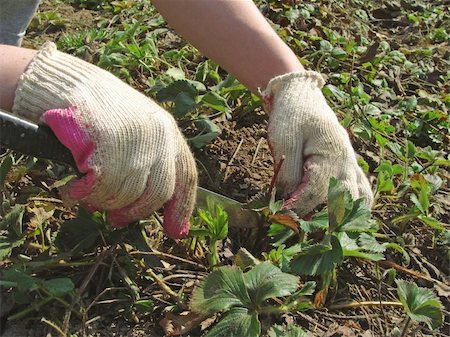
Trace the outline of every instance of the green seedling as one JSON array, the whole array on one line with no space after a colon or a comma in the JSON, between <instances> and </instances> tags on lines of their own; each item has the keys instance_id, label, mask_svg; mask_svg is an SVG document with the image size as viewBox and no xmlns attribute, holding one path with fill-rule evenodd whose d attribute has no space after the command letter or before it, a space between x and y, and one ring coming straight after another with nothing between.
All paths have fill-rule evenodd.
<instances>
[{"instance_id":1,"label":"green seedling","mask_svg":"<svg viewBox=\"0 0 450 337\"><path fill-rule=\"evenodd\" d=\"M73 269L90 266L94 272L101 264L95 262L96 258L94 253L101 249L107 252L117 245L122 246L110 264L110 270L118 270L109 276L110 284L124 284L129 288L128 293L122 292L122 301L131 302L130 308L142 314L151 310L151 301L140 299L140 290L135 281L137 276L133 261L123 245L128 244L143 250L149 249L146 241L143 237L138 225L133 225L126 229L114 230L107 226L104 213L97 212L90 214L80 209L77 217L63 223L57 230L51 229L50 222L56 208L49 202L42 204L35 201L27 206L18 204L11 208L3 203L2 208L6 213L0 222L0 259L6 267L2 268L0 288L11 297L20 309L17 313L9 316L8 320L18 319L55 301L68 308L79 300L79 293L83 292L93 276L93 272L86 277L80 289L76 289L72 277ZM68 295L72 300L72 304L65 299ZM103 259L103 254L99 254L99 263ZM61 277L61 273L68 276ZM143 264L147 259L142 259Z\"/></svg>"},{"instance_id":2,"label":"green seedling","mask_svg":"<svg viewBox=\"0 0 450 337\"><path fill-rule=\"evenodd\" d=\"M384 255L389 248L403 255L402 267L429 270L433 278L442 279L448 276L444 268L449 261L448 201L449 136L450 132L448 81L448 9L444 1L403 1L399 10L386 10L386 6L398 7L397 2L355 1L312 1L302 4L286 0L258 1L257 4L281 37L294 51L306 68L321 72L329 78L322 91L349 134L366 172L376 179L376 196L373 215L382 225L382 233L349 231L331 225L328 212L317 213L309 222L290 218L291 227L279 223L289 218L275 198L269 211L270 192L265 205L268 216L283 215L272 219L268 232L273 244L273 250L254 252L290 274L294 260L301 264L295 267L309 273L301 278L327 278L326 268L339 271L345 279L352 279L353 267L339 268L341 262L361 254ZM83 306L92 305L99 314L92 317L89 309L80 313L78 302L67 311L76 313L91 329L90 322L116 309L138 315L173 310L172 305L153 297L154 283L168 295L172 303L181 304L187 282L173 269L148 269L157 258L153 255L180 252L152 226L110 232L102 214L89 215L66 209L52 189L64 182L56 182L66 173L62 167L11 153L2 149L0 155L0 248L1 272L13 267L37 279L38 288L29 293L35 300L15 308L18 312L35 304L46 318L41 321L54 328L56 333L62 336L75 328L61 325L63 317L49 317L40 300L47 298L43 281L69 277L80 291L84 282L88 290L80 294ZM37 48L50 30L60 50L102 66L139 90L154 98L160 90L179 80L193 84L198 92L189 96L190 87L179 91L182 96L160 103L175 114L193 147L206 147L219 133L216 116L226 129L229 117L240 127L243 115L248 113L246 122L258 120L262 115L259 99L212 61L206 59L184 41L178 38L148 1L72 0L61 5L74 4L75 12L84 7L91 11L95 20L87 31L68 15L69 23L59 12L61 1L46 0L45 8L56 8L37 15L25 38L25 44ZM168 263L194 273L204 267L182 255L177 261L173 255ZM392 298L392 288L366 281L363 286L369 293ZM372 335L384 335L399 318L391 311L395 317L382 321L386 326L383 333L371 324ZM54 306L68 308L60 301L72 297L72 292L47 302ZM2 288L4 293L17 292L18 285L4 281ZM267 333L277 336L289 335L290 325L282 332L276 326ZM417 263L408 266L408 254L392 242L405 242L405 249ZM335 251L337 258L327 262L318 260L322 251L326 255ZM118 247L119 251L102 259L104 247ZM395 277L393 268L382 279L392 285ZM412 333L411 321L409 330L401 323L397 335ZM386 254L391 262L400 263L396 255ZM78 336L87 335L88 331L80 331L76 323ZM140 231L148 231L144 240ZM171 282L164 285L166 275ZM92 272L92 281L85 278ZM97 294L106 287L111 290ZM218 240L219 256L222 248ZM207 249L209 238L204 239ZM52 313L65 311L52 309ZM268 299L265 305L275 302ZM159 222L152 220L141 224ZM310 275L314 270L319 276Z\"/></svg>"},{"instance_id":3,"label":"green seedling","mask_svg":"<svg viewBox=\"0 0 450 337\"><path fill-rule=\"evenodd\" d=\"M416 174L411 177L411 187L413 188L413 192L410 196L411 201L414 205L412 212L415 213L419 212L418 217L421 221L435 230L438 235L445 230L445 227L436 219L431 215L430 208L430 196L438 190L442 186L443 182L439 177L428 176L428 181L427 177L420 174Z\"/></svg>"},{"instance_id":4,"label":"green seedling","mask_svg":"<svg viewBox=\"0 0 450 337\"><path fill-rule=\"evenodd\" d=\"M313 232L322 226L323 238L318 242L310 242L302 247L290 262L290 268L295 272L302 275L320 275L322 280L322 286L315 299L316 306L321 306L325 302L329 287L336 283L336 268L347 257L354 257L377 261L384 258L382 253L385 248L380 245L376 245L377 241L372 235L378 228L376 222L371 219L370 211L365 207L363 199L353 200L350 194L346 189L342 188L336 179L331 178L328 193L328 222L326 226L322 220L318 223L303 222L302 228L307 233ZM367 245L367 240L372 241L373 245Z\"/></svg>"},{"instance_id":5,"label":"green seedling","mask_svg":"<svg viewBox=\"0 0 450 337\"><path fill-rule=\"evenodd\" d=\"M184 73L178 68L170 68L167 73L172 79L166 77L165 81L154 87L152 90L157 92L156 98L161 102L173 102L176 116L180 118L191 112L195 109L200 109L202 105L209 108L218 113L224 113L228 115L231 113L230 107L228 106L227 99L215 91L207 91L205 86L202 82L186 79ZM175 74L174 70L178 70Z\"/></svg>"},{"instance_id":6,"label":"green seedling","mask_svg":"<svg viewBox=\"0 0 450 337\"><path fill-rule=\"evenodd\" d=\"M184 79L180 79L172 82L166 86L158 89L156 97L159 102L173 102L173 109L176 117L180 118L184 117L187 113L191 112L197 105L197 98L199 93L198 84L196 87L195 83L188 81Z\"/></svg>"},{"instance_id":7,"label":"green seedling","mask_svg":"<svg viewBox=\"0 0 450 337\"><path fill-rule=\"evenodd\" d=\"M39 12L35 15L30 23L30 27L35 29L46 30L51 28L55 28L60 29L65 27L69 22L66 18L63 18L60 14L53 11L48 11L44 12Z\"/></svg>"},{"instance_id":8,"label":"green seedling","mask_svg":"<svg viewBox=\"0 0 450 337\"><path fill-rule=\"evenodd\" d=\"M25 207L21 205L16 205L15 207L11 208L8 207L8 211L3 217L3 219L0 223L0 261L3 261L10 257L14 248L22 246L25 242L27 238L23 231L23 219L25 211Z\"/></svg>"},{"instance_id":9,"label":"green seedling","mask_svg":"<svg viewBox=\"0 0 450 337\"><path fill-rule=\"evenodd\" d=\"M218 246L220 242L226 238L228 234L228 216L220 205L215 205L215 207L211 205L208 210L200 209L197 210L197 217L193 222L194 224L190 230L189 235L195 238L206 241L208 251L207 256L208 262L211 267L217 266L220 262Z\"/></svg>"},{"instance_id":10,"label":"green seedling","mask_svg":"<svg viewBox=\"0 0 450 337\"><path fill-rule=\"evenodd\" d=\"M290 209L291 205L283 200L277 200L277 193L275 185L278 176L284 161L284 155L275 168L274 173L269 188L265 191L261 192L254 197L246 206L248 208L258 212L265 218L267 223L272 225L273 228L277 229L277 226L283 226L286 228L291 230L292 232L285 235L283 239L285 240L290 237L292 233L300 234L299 228L300 220L296 214ZM300 235L301 242L304 238Z\"/></svg>"},{"instance_id":11,"label":"green seedling","mask_svg":"<svg viewBox=\"0 0 450 337\"><path fill-rule=\"evenodd\" d=\"M204 116L200 116L195 122L195 124L199 132L198 134L188 140L188 142L196 148L200 148L210 143L222 133L221 129L213 122L209 118Z\"/></svg>"},{"instance_id":12,"label":"green seedling","mask_svg":"<svg viewBox=\"0 0 450 337\"><path fill-rule=\"evenodd\" d=\"M94 9L98 10L103 8L105 5L109 3L109 1L103 0L71 0L71 2L81 7L81 8Z\"/></svg>"},{"instance_id":13,"label":"green seedling","mask_svg":"<svg viewBox=\"0 0 450 337\"><path fill-rule=\"evenodd\" d=\"M193 311L208 316L221 313L220 319L203 337L216 337L220 336L237 337L243 336L252 337L260 337L261 329L260 316L270 314L301 310L310 308L309 302L305 300L302 296L310 295L315 287L312 283L308 283L301 289L297 291L299 281L298 277L283 272L268 262L264 262L256 265L245 273L239 268L230 266L220 267L214 271L194 290L190 302L190 306ZM274 305L270 298L286 297L281 305Z\"/></svg>"},{"instance_id":14,"label":"green seedling","mask_svg":"<svg viewBox=\"0 0 450 337\"><path fill-rule=\"evenodd\" d=\"M443 186L443 180L437 175L425 175L418 173L412 175L408 181L410 189L409 197L412 204L408 213L400 216L393 220L394 225L398 223L402 232L406 230L406 226L410 220L417 219L434 230L435 234L434 243L436 236L440 235L445 230L445 226L437 219L433 216L431 199L434 193L435 193Z\"/></svg>"}]
</instances>

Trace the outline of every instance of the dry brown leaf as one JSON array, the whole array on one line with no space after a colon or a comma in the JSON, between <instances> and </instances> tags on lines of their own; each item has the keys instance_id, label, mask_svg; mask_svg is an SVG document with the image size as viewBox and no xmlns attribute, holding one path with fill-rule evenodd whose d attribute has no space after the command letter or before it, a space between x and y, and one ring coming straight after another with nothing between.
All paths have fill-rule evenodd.
<instances>
[{"instance_id":1,"label":"dry brown leaf","mask_svg":"<svg viewBox=\"0 0 450 337\"><path fill-rule=\"evenodd\" d=\"M278 214L271 215L269 216L269 220L275 223L281 224L282 225L292 230L297 234L299 234L298 223L290 214L282 213L276 213Z\"/></svg>"},{"instance_id":2,"label":"dry brown leaf","mask_svg":"<svg viewBox=\"0 0 450 337\"><path fill-rule=\"evenodd\" d=\"M319 308L323 307L324 303L325 303L328 292L328 287L326 287L317 292L314 298L314 304L315 308Z\"/></svg>"}]
</instances>

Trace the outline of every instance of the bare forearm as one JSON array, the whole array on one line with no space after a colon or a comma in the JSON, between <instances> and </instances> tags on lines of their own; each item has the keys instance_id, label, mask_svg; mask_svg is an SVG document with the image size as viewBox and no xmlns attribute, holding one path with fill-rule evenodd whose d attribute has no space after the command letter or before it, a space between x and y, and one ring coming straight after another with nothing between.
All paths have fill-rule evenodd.
<instances>
[{"instance_id":1,"label":"bare forearm","mask_svg":"<svg viewBox=\"0 0 450 337\"><path fill-rule=\"evenodd\" d=\"M173 28L206 56L208 56L233 75L251 90L256 93L258 88L264 88L271 78L285 73L303 71L304 69L293 52L278 36L251 0L154 0L152 2Z\"/></svg>"},{"instance_id":2,"label":"bare forearm","mask_svg":"<svg viewBox=\"0 0 450 337\"><path fill-rule=\"evenodd\" d=\"M19 79L21 75L25 70L32 59L36 52L34 50L5 45L0 45L0 108L8 111L12 110L15 94Z\"/></svg>"}]
</instances>

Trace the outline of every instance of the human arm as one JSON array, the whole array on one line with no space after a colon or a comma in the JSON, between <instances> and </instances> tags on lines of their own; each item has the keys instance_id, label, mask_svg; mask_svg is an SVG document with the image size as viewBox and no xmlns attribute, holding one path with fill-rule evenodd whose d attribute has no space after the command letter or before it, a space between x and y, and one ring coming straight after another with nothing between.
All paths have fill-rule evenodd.
<instances>
[{"instance_id":1,"label":"human arm","mask_svg":"<svg viewBox=\"0 0 450 337\"><path fill-rule=\"evenodd\" d=\"M12 108L16 91L20 76L24 73L28 65L36 53L36 51L31 49L19 48L13 46L0 44L0 108L8 111L12 111Z\"/></svg>"},{"instance_id":2,"label":"human arm","mask_svg":"<svg viewBox=\"0 0 450 337\"><path fill-rule=\"evenodd\" d=\"M251 0L232 1L228 0L213 0L209 1L195 0L153 0L152 3L175 30L205 55L212 59L223 68L235 76L254 93L258 94L258 89L266 87L270 79L280 74L305 71L295 54L279 37Z\"/></svg>"}]
</instances>

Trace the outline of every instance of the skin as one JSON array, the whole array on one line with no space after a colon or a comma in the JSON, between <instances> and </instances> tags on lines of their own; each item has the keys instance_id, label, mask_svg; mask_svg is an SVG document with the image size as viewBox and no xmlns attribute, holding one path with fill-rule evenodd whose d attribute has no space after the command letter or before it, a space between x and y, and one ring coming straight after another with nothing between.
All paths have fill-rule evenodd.
<instances>
[{"instance_id":1,"label":"skin","mask_svg":"<svg viewBox=\"0 0 450 337\"><path fill-rule=\"evenodd\" d=\"M27 67L36 53L34 50L5 45L0 45L0 108L8 111L12 111L13 102L14 102L15 93L18 83L20 77Z\"/></svg>"},{"instance_id":2,"label":"skin","mask_svg":"<svg viewBox=\"0 0 450 337\"><path fill-rule=\"evenodd\" d=\"M277 76L291 73L296 76L305 71L298 58L276 33L255 5L252 0L151 0L154 5L174 29L201 52L237 78L242 83L255 94L265 89L270 81ZM349 167L348 177L358 174L357 179L349 182L356 192L356 196L368 196L369 205L372 199L370 185L362 172L357 166L355 158L345 132L335 140L329 139L327 130L336 128L332 125L326 128L312 126L312 132L309 137L299 124L294 124L295 118L290 117L294 113L300 114L301 109L297 109L305 99L301 102L289 91L286 97L288 104L281 104L278 115L272 108L274 94L263 97L265 106L271 113L268 136L273 154L285 155L290 151L283 164L289 168L284 175L294 179L281 179L278 175L277 184L281 185L286 182L295 187L294 193L289 193L293 204L303 198L313 206L323 200L316 196L325 193L330 170L319 170L324 167L338 167L332 160L336 157L331 151L347 151L348 156L354 165ZM15 93L21 75L26 69L36 52L32 50L8 46L0 44L0 108L12 112ZM186 225L183 230L170 233L174 237L185 235ZM318 144L308 147L311 151L306 155L303 144ZM284 125L294 126L289 132L285 132ZM274 136L281 136L279 143L274 142ZM319 123L325 111L317 114ZM309 104L308 109L311 109L314 116L314 104ZM345 176L337 168L337 176ZM170 219L170 214L166 214L165 219ZM336 142L336 147L329 144ZM294 205L297 211L301 208ZM324 100L323 95L318 98ZM333 122L339 126L338 121ZM277 127L271 128L275 123Z\"/></svg>"},{"instance_id":3,"label":"skin","mask_svg":"<svg viewBox=\"0 0 450 337\"><path fill-rule=\"evenodd\" d=\"M276 33L255 5L252 0L152 0L153 4L166 19L169 25L200 51L234 76L255 94L266 88L270 80L277 76L290 73L300 73L305 71L298 58ZM21 75L26 69L36 52L32 50L4 45L0 45L0 108L11 112L17 86ZM302 185L307 184L314 187L317 183L303 180ZM265 106L270 108L271 102L269 96ZM292 154L293 157L301 154Z\"/></svg>"},{"instance_id":4,"label":"skin","mask_svg":"<svg viewBox=\"0 0 450 337\"><path fill-rule=\"evenodd\" d=\"M171 27L205 55L210 58L234 76L254 93L258 94L258 88L264 89L273 77L291 72L301 72L305 70L292 50L283 42L260 12L252 0L192 0L188 1L170 0L153 0L152 3L164 17Z\"/></svg>"}]
</instances>

